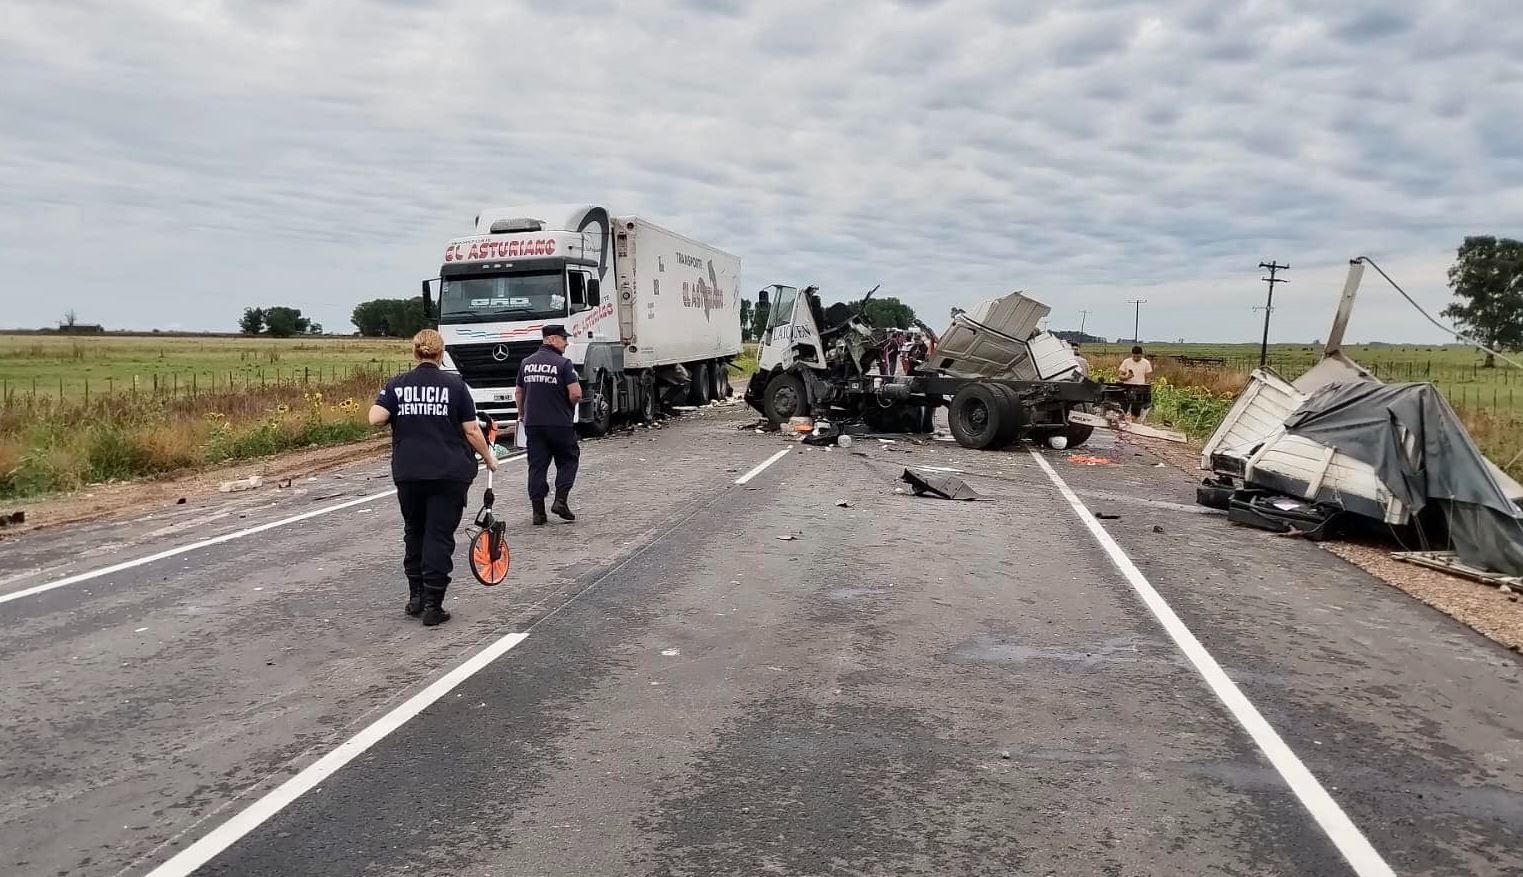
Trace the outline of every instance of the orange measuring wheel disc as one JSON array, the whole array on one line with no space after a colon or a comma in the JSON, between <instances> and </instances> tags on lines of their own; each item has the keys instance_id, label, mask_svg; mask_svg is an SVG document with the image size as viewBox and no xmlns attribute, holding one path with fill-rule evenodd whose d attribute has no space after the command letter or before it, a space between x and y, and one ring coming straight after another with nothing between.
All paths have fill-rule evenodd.
<instances>
[{"instance_id":1,"label":"orange measuring wheel disc","mask_svg":"<svg viewBox=\"0 0 1523 877\"><path fill-rule=\"evenodd\" d=\"M492 535L490 530L481 530L472 538L469 559L473 574L483 585L492 586L499 584L506 579L510 566L510 551L505 537L499 535L497 557L492 557Z\"/></svg>"}]
</instances>

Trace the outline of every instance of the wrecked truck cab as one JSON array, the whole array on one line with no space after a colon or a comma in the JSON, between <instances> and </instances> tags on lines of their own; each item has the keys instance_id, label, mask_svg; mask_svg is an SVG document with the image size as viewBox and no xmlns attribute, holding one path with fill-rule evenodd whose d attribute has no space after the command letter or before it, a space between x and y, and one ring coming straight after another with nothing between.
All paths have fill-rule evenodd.
<instances>
[{"instance_id":1,"label":"wrecked truck cab","mask_svg":"<svg viewBox=\"0 0 1523 877\"><path fill-rule=\"evenodd\" d=\"M861 305L838 304L822 309L817 288L774 285L759 293L758 300L770 306L768 323L760 343L758 368L744 399L776 426L802 416L826 417L835 422L860 422L877 432L931 432L935 408L946 406L952 435L964 448L999 449L1025 437L1044 442L1061 436L1070 447L1084 444L1097 426L1114 425L1098 414L1104 407L1118 408L1118 390L1084 379L1069 344L1036 327L1050 308L1017 292L955 312L950 327L939 336L921 324L928 341L927 358L904 374L885 373L884 357L900 355L888 348L888 331L874 327L862 314Z\"/></svg>"}]
</instances>

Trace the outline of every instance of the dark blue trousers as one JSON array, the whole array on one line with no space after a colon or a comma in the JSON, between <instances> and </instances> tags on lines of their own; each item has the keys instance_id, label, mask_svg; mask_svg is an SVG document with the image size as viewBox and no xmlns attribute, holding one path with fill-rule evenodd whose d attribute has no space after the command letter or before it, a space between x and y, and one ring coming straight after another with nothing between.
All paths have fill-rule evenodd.
<instances>
[{"instance_id":1,"label":"dark blue trousers","mask_svg":"<svg viewBox=\"0 0 1523 877\"><path fill-rule=\"evenodd\" d=\"M550 463L554 462L556 469L555 485L557 494L569 493L574 484L579 464L579 451L578 436L574 427L542 427L530 426L525 428L527 449L528 491L530 499L544 499L549 491L547 476Z\"/></svg>"}]
</instances>

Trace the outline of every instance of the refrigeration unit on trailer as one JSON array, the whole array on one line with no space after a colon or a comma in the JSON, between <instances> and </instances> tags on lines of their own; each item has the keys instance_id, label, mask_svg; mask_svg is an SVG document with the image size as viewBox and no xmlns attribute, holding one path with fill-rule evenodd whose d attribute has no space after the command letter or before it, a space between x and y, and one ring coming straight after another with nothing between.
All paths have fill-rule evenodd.
<instances>
[{"instance_id":1,"label":"refrigeration unit on trailer","mask_svg":"<svg viewBox=\"0 0 1523 877\"><path fill-rule=\"evenodd\" d=\"M514 388L519 363L540 346L543 326L561 322L571 333L566 354L576 364L585 393L575 415L585 432L602 435L618 417L655 418L662 405L699 404L730 395L727 367L741 351L739 260L726 252L662 228L636 216L618 216L595 204L488 208L477 215L474 234L448 242L438 277L422 283L426 309L435 314L432 284L438 283L437 325L446 342L446 367L457 370L470 386L478 408L505 423L517 422Z\"/></svg>"}]
</instances>

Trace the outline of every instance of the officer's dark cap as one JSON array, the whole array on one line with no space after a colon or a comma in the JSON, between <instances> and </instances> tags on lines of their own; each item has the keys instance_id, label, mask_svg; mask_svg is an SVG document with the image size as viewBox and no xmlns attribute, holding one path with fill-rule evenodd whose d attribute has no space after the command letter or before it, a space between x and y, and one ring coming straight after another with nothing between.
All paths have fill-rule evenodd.
<instances>
[{"instance_id":1,"label":"officer's dark cap","mask_svg":"<svg viewBox=\"0 0 1523 877\"><path fill-rule=\"evenodd\" d=\"M542 327L542 336L546 338L553 336L559 336L563 338L569 338L569 334L563 325L559 324L549 324Z\"/></svg>"}]
</instances>

